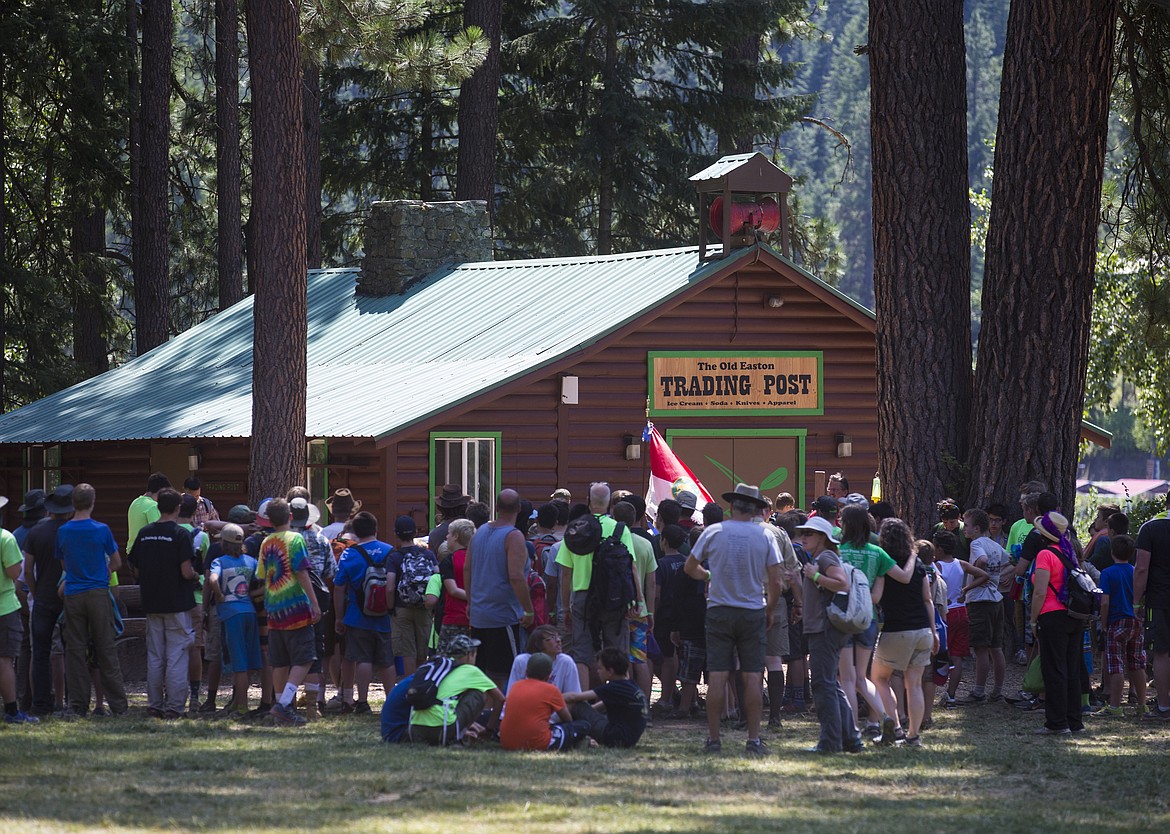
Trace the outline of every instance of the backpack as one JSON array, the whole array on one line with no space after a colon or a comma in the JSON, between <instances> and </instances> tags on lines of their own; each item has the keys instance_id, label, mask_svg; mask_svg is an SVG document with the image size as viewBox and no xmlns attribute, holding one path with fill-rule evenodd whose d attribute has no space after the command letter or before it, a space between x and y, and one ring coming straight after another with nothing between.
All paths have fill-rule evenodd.
<instances>
[{"instance_id":1,"label":"backpack","mask_svg":"<svg viewBox=\"0 0 1170 834\"><path fill-rule=\"evenodd\" d=\"M1099 614L1101 600L1103 593L1089 573L1082 567L1073 565L1060 549L1052 549L1065 567L1064 590L1067 600L1063 600L1070 617L1077 620L1086 621Z\"/></svg>"},{"instance_id":2,"label":"backpack","mask_svg":"<svg viewBox=\"0 0 1170 834\"><path fill-rule=\"evenodd\" d=\"M603 536L600 521L591 513L587 513L568 523L563 539L564 544L574 553L580 555L594 553L599 546Z\"/></svg>"},{"instance_id":3,"label":"backpack","mask_svg":"<svg viewBox=\"0 0 1170 834\"><path fill-rule=\"evenodd\" d=\"M556 537L552 534L543 534L529 540L533 546L535 554L532 567L537 571L543 575L545 572L545 554L550 546L557 542Z\"/></svg>"},{"instance_id":4,"label":"backpack","mask_svg":"<svg viewBox=\"0 0 1170 834\"><path fill-rule=\"evenodd\" d=\"M587 599L587 610L594 613L618 611L625 611L636 598L636 588L633 570L633 556L621 540L627 526L619 521L611 536L602 540L593 553L592 572Z\"/></svg>"},{"instance_id":5,"label":"backpack","mask_svg":"<svg viewBox=\"0 0 1170 834\"><path fill-rule=\"evenodd\" d=\"M846 591L835 593L826 608L827 617L831 625L839 631L846 634L857 634L866 631L872 622L873 608L868 579L862 571L851 565L843 564L850 587Z\"/></svg>"},{"instance_id":6,"label":"backpack","mask_svg":"<svg viewBox=\"0 0 1170 834\"><path fill-rule=\"evenodd\" d=\"M405 605L412 607L423 607L426 590L430 577L438 571L437 561L429 550L416 546L410 546L402 550L403 555L400 574L396 588L399 597Z\"/></svg>"},{"instance_id":7,"label":"backpack","mask_svg":"<svg viewBox=\"0 0 1170 834\"><path fill-rule=\"evenodd\" d=\"M439 703L438 692L439 685L455 665L454 660L448 657L440 657L426 662L418 666L414 674L413 680L407 689L405 699L408 704L415 710L424 710L432 707Z\"/></svg>"},{"instance_id":8,"label":"backpack","mask_svg":"<svg viewBox=\"0 0 1170 834\"><path fill-rule=\"evenodd\" d=\"M533 612L533 622L528 632L535 628L549 623L547 600L547 586L540 573L534 569L530 569L527 573L527 581Z\"/></svg>"},{"instance_id":9,"label":"backpack","mask_svg":"<svg viewBox=\"0 0 1170 834\"><path fill-rule=\"evenodd\" d=\"M381 563L375 563L362 546L351 543L351 547L361 554L366 563L366 568L363 574L358 590L358 596L362 614L368 617L380 617L385 616L389 613L388 594L388 578L384 558Z\"/></svg>"}]
</instances>

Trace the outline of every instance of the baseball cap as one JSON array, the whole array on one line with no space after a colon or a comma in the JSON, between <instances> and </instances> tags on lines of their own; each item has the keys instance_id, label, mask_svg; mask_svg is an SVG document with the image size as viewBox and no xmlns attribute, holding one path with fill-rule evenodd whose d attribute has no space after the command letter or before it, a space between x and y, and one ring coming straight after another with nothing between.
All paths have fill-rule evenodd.
<instances>
[{"instance_id":1,"label":"baseball cap","mask_svg":"<svg viewBox=\"0 0 1170 834\"><path fill-rule=\"evenodd\" d=\"M243 541L244 537L244 531L238 524L228 523L221 528L220 537L221 541L238 543Z\"/></svg>"},{"instance_id":2,"label":"baseball cap","mask_svg":"<svg viewBox=\"0 0 1170 834\"><path fill-rule=\"evenodd\" d=\"M837 500L841 507L850 506L861 506L868 510L869 508L869 501L862 495L858 493L850 493Z\"/></svg>"},{"instance_id":3,"label":"baseball cap","mask_svg":"<svg viewBox=\"0 0 1170 834\"><path fill-rule=\"evenodd\" d=\"M227 516L227 520L232 523L237 525L250 524L254 522L256 518L256 513L249 507L245 504L239 504L232 507L229 511Z\"/></svg>"},{"instance_id":4,"label":"baseball cap","mask_svg":"<svg viewBox=\"0 0 1170 834\"><path fill-rule=\"evenodd\" d=\"M457 634L448 641L447 647L446 656L454 658L460 657L468 654L474 649L481 645L481 641L464 634Z\"/></svg>"},{"instance_id":5,"label":"baseball cap","mask_svg":"<svg viewBox=\"0 0 1170 834\"><path fill-rule=\"evenodd\" d=\"M268 506L273 499L272 497L268 497L260 503L256 513L255 522L258 526L265 528L272 528L273 526L267 515L267 510Z\"/></svg>"},{"instance_id":6,"label":"baseball cap","mask_svg":"<svg viewBox=\"0 0 1170 834\"><path fill-rule=\"evenodd\" d=\"M411 516L404 515L396 518L394 527L396 536L403 539L411 538L417 535L417 526L414 520Z\"/></svg>"},{"instance_id":7,"label":"baseball cap","mask_svg":"<svg viewBox=\"0 0 1170 834\"><path fill-rule=\"evenodd\" d=\"M812 505L812 510L821 516L832 517L836 517L838 510L838 505L835 499L828 495L824 495L817 498Z\"/></svg>"},{"instance_id":8,"label":"baseball cap","mask_svg":"<svg viewBox=\"0 0 1170 834\"><path fill-rule=\"evenodd\" d=\"M572 496L570 490L563 488L557 488L550 496L550 500L562 500L568 503L572 503Z\"/></svg>"}]
</instances>

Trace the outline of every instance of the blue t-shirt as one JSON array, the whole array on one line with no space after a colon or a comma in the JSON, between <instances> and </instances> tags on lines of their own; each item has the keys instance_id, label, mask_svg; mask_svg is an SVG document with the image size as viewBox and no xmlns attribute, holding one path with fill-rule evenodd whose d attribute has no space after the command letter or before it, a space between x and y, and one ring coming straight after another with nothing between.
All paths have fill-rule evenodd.
<instances>
[{"instance_id":1,"label":"blue t-shirt","mask_svg":"<svg viewBox=\"0 0 1170 834\"><path fill-rule=\"evenodd\" d=\"M413 681L414 673L399 680L386 698L381 713L381 731L383 741L393 743L402 740L407 730L409 723L411 708L406 699L407 691Z\"/></svg>"},{"instance_id":2,"label":"blue t-shirt","mask_svg":"<svg viewBox=\"0 0 1170 834\"><path fill-rule=\"evenodd\" d=\"M1126 563L1115 563L1101 572L1099 585L1103 593L1109 596L1108 622L1113 623L1125 618L1133 618L1135 614L1133 604L1134 565Z\"/></svg>"},{"instance_id":3,"label":"blue t-shirt","mask_svg":"<svg viewBox=\"0 0 1170 834\"><path fill-rule=\"evenodd\" d=\"M64 594L68 596L92 590L110 588L110 572L108 568L108 558L119 551L108 525L91 519L68 521L59 528L57 536L57 558L63 562L64 580Z\"/></svg>"},{"instance_id":4,"label":"blue t-shirt","mask_svg":"<svg viewBox=\"0 0 1170 834\"><path fill-rule=\"evenodd\" d=\"M249 592L250 588L256 577L258 566L257 560L246 554L236 556L224 554L212 560L210 567L211 581L217 581L223 598L217 605L216 611L221 621L225 621L238 614L254 614L255 610Z\"/></svg>"},{"instance_id":5,"label":"blue t-shirt","mask_svg":"<svg viewBox=\"0 0 1170 834\"><path fill-rule=\"evenodd\" d=\"M347 604L343 620L346 626L381 632L390 632L390 614L380 617L368 617L362 611L359 596L367 564L361 553L353 547L349 547L343 552L334 581L336 585L345 585L347 589ZM376 564L384 564L390 570L389 558L394 549L388 544L378 540L361 545L370 559ZM393 589L388 589L388 595L393 593Z\"/></svg>"}]
</instances>

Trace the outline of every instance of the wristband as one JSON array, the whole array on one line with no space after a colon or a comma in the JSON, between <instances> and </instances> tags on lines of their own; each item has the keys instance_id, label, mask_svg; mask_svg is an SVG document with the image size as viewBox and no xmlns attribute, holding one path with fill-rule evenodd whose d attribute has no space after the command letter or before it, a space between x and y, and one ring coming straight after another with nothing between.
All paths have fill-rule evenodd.
<instances>
[{"instance_id":1,"label":"wristband","mask_svg":"<svg viewBox=\"0 0 1170 834\"><path fill-rule=\"evenodd\" d=\"M706 583L710 583L712 576L710 569L706 570Z\"/></svg>"},{"instance_id":2,"label":"wristband","mask_svg":"<svg viewBox=\"0 0 1170 834\"><path fill-rule=\"evenodd\" d=\"M818 570L812 579L815 585L819 585L819 580L822 574Z\"/></svg>"},{"instance_id":3,"label":"wristband","mask_svg":"<svg viewBox=\"0 0 1170 834\"><path fill-rule=\"evenodd\" d=\"M522 612L524 616L534 616L534 612L526 610Z\"/></svg>"}]
</instances>

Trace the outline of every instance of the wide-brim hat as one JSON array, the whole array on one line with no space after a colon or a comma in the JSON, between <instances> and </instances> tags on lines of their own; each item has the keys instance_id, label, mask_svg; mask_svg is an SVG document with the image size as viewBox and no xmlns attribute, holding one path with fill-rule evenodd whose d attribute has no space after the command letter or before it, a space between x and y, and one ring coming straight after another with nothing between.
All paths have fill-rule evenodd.
<instances>
[{"instance_id":1,"label":"wide-brim hat","mask_svg":"<svg viewBox=\"0 0 1170 834\"><path fill-rule=\"evenodd\" d=\"M52 514L63 515L71 513L75 510L72 501L73 486L68 484L62 484L55 488L52 494L47 497L44 502L44 506L47 512Z\"/></svg>"},{"instance_id":2,"label":"wide-brim hat","mask_svg":"<svg viewBox=\"0 0 1170 834\"><path fill-rule=\"evenodd\" d=\"M869 500L859 493L850 493L838 499L837 503L843 508L847 506L860 506L867 510L870 508Z\"/></svg>"},{"instance_id":3,"label":"wide-brim hat","mask_svg":"<svg viewBox=\"0 0 1170 834\"><path fill-rule=\"evenodd\" d=\"M34 489L26 492L23 503L17 509L18 512L25 513L43 509L47 495L45 491L41 489Z\"/></svg>"},{"instance_id":4,"label":"wide-brim hat","mask_svg":"<svg viewBox=\"0 0 1170 834\"><path fill-rule=\"evenodd\" d=\"M314 504L302 497L296 497L289 503L291 517L299 521L307 517L307 526L312 526L318 523L321 516L320 509Z\"/></svg>"},{"instance_id":5,"label":"wide-brim hat","mask_svg":"<svg viewBox=\"0 0 1170 834\"><path fill-rule=\"evenodd\" d=\"M442 487L441 492L434 500L436 505L442 509L452 509L460 507L466 507L471 501L471 496L464 494L460 486L453 484L447 484Z\"/></svg>"},{"instance_id":6,"label":"wide-brim hat","mask_svg":"<svg viewBox=\"0 0 1170 834\"><path fill-rule=\"evenodd\" d=\"M362 506L362 502L354 496L350 490L346 488L339 488L325 501L326 507L333 513L336 503L336 511L342 512L347 505L349 508L348 512L353 513L359 511Z\"/></svg>"},{"instance_id":7,"label":"wide-brim hat","mask_svg":"<svg viewBox=\"0 0 1170 834\"><path fill-rule=\"evenodd\" d=\"M1066 517L1057 512L1053 511L1035 518L1033 525L1044 537L1054 542L1059 542L1061 537L1067 530L1069 523Z\"/></svg>"},{"instance_id":8,"label":"wide-brim hat","mask_svg":"<svg viewBox=\"0 0 1170 834\"><path fill-rule=\"evenodd\" d=\"M805 523L796 527L796 531L807 530L820 533L824 535L830 543L839 544L839 540L834 537L833 525L825 518L821 516L814 516L807 519Z\"/></svg>"},{"instance_id":9,"label":"wide-brim hat","mask_svg":"<svg viewBox=\"0 0 1170 834\"><path fill-rule=\"evenodd\" d=\"M688 490L680 490L674 497L675 501L685 510L695 511L697 508L698 499L696 494ZM725 500L731 500L726 498L725 494Z\"/></svg>"},{"instance_id":10,"label":"wide-brim hat","mask_svg":"<svg viewBox=\"0 0 1170 834\"><path fill-rule=\"evenodd\" d=\"M758 486L742 483L738 483L733 491L729 492L723 493L722 498L729 503L735 501L747 501L755 503L759 508L765 508L768 502L763 496Z\"/></svg>"}]
</instances>

